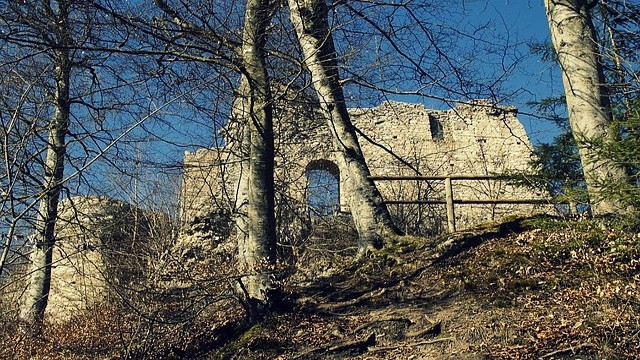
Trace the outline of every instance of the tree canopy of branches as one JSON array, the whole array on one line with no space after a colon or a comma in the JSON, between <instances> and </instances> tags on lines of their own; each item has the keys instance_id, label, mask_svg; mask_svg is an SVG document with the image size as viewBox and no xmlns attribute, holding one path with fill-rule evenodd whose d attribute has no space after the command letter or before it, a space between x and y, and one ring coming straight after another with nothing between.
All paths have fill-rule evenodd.
<instances>
[{"instance_id":1,"label":"tree canopy of branches","mask_svg":"<svg viewBox=\"0 0 640 360\"><path fill-rule=\"evenodd\" d=\"M142 124L151 125L153 117L180 96L162 99L155 72L148 73L138 67L141 63L125 45L135 47L140 43L139 38L128 40L128 34L112 16L97 4L89 1L11 2L0 8L0 21L2 28L0 35L0 68L10 82L3 82L3 95L1 105L3 167L2 172L2 221L0 228L5 233L0 268L6 273L10 253L20 246L30 245L30 282L22 306L22 319L33 322L43 318L49 291L58 207L61 196L88 194L107 195L107 186L100 186L100 175L122 172L124 164L132 153L122 156L132 148L136 139L149 137ZM161 103L158 107L148 101L150 91L158 96ZM31 241L24 243L27 236ZM13 257L24 255L20 252Z\"/></svg>"},{"instance_id":2,"label":"tree canopy of branches","mask_svg":"<svg viewBox=\"0 0 640 360\"><path fill-rule=\"evenodd\" d=\"M389 97L427 98L444 105L486 96L498 103L524 90L509 90L502 87L505 78L521 59L506 35L502 40L488 24L442 24L443 19L464 15L463 7L418 0L381 2L308 0L232 2L150 0L123 3L106 0L10 2L0 10L0 67L10 80L1 83L0 108L3 166L2 229L9 228L9 242L19 225L27 224L35 235L31 260L31 284L22 310L24 320L41 321L47 301L59 199L63 196L97 192L88 170L100 157L104 162L94 173L113 171L127 177L124 162L139 164L139 140L154 141L186 149L223 142L217 133L234 118L240 131L233 133L227 125L227 141L237 143L242 170L235 207L237 217L240 287L256 311L270 306L277 244L274 177L274 124L278 125L276 102L298 101L308 108L319 109L331 134L340 174L344 174L347 199L359 235L361 255L400 235L369 172L347 107L355 105L369 105ZM595 31L586 0L546 0L549 22L563 72L572 129L577 141L587 182L598 212L611 212L615 205L601 196L606 189L600 184L627 181L626 173L587 146L588 141L613 137L601 55L595 45ZM611 31L614 73L636 54L623 50L638 39L618 37ZM627 9L611 1L603 14L609 29L623 28L633 18ZM209 144L181 137L204 126L211 130ZM627 95L633 76L619 75L620 94ZM1 275L11 246L4 246L0 266ZM484 66L491 58L500 64L494 71Z\"/></svg>"}]
</instances>

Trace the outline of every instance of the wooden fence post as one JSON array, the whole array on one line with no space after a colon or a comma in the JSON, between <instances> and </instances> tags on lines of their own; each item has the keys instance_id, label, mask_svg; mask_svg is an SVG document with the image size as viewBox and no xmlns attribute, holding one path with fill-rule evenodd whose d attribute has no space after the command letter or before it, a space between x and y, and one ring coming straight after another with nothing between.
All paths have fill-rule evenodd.
<instances>
[{"instance_id":1,"label":"wooden fence post","mask_svg":"<svg viewBox=\"0 0 640 360\"><path fill-rule=\"evenodd\" d=\"M447 217L448 229L450 233L456 232L455 217L452 186L452 181L451 177L446 177L445 182L445 192L447 212Z\"/></svg>"}]
</instances>

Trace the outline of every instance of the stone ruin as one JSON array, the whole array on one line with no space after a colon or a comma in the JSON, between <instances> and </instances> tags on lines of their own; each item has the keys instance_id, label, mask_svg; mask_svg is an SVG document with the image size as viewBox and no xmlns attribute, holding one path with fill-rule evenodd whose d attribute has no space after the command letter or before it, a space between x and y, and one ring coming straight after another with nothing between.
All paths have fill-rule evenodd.
<instances>
[{"instance_id":1,"label":"stone ruin","mask_svg":"<svg viewBox=\"0 0 640 360\"><path fill-rule=\"evenodd\" d=\"M364 156L373 176L426 175L492 175L510 172L531 172L532 145L517 115L516 107L497 106L488 101L476 100L445 111L424 109L423 105L388 101L375 108L358 108L348 110L358 131L358 137ZM292 236L302 236L314 218L313 211L323 213L308 202L310 194L313 190L308 177L310 171L318 171L335 184L336 193L333 215L349 214L346 195L340 192L346 179L339 171L332 148L332 140L323 118L312 111L299 108L285 116L280 116L276 123L276 166L275 175L281 228L288 228L280 233ZM233 130L223 132L227 146L186 153L184 158L183 201L182 218L187 230L183 240L193 243L207 236L197 229L211 229L208 224L233 211L236 205L236 190L241 169L237 143ZM491 180L454 181L454 198L470 200L485 199L541 199L547 195L501 181ZM428 234L441 233L446 222L446 210L443 205L426 205L405 204L388 206L400 227L407 231ZM514 214L526 214L536 211L537 206L518 204L457 205L455 209L458 228L466 228ZM385 200L425 200L444 199L444 181L378 181L377 186Z\"/></svg>"},{"instance_id":2,"label":"stone ruin","mask_svg":"<svg viewBox=\"0 0 640 360\"><path fill-rule=\"evenodd\" d=\"M62 202L59 207L59 216L56 225L56 244L54 248L50 293L47 308L47 319L58 322L67 320L74 314L100 306L110 296L114 296L114 288L128 287L131 281L144 276L152 260L144 255L150 252L148 248L150 238L156 233L167 232L160 227L170 226L169 220L166 215L141 210L127 203L102 197L73 197Z\"/></svg>"}]
</instances>

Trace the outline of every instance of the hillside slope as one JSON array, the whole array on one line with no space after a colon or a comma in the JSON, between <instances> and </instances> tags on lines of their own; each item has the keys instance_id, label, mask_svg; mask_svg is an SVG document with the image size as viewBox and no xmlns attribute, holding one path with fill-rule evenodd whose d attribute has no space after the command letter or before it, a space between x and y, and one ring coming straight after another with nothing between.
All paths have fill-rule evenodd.
<instances>
[{"instance_id":1,"label":"hillside slope","mask_svg":"<svg viewBox=\"0 0 640 360\"><path fill-rule=\"evenodd\" d=\"M245 323L243 309L231 291L235 275L216 276L215 271L233 269L232 263L213 264L204 272L211 275L197 281L195 288L174 289L168 294L141 291L139 301L144 307L108 304L64 324L48 324L42 333L36 333L3 315L0 319L0 358L35 359L445 359L640 359L640 227L637 220L593 219L566 221L548 217L537 217L490 225L470 231L433 239L406 237L359 264L349 264L351 258L339 242L352 239L353 234L334 229L335 243L327 242L331 248L291 276L282 279L286 295L282 308L256 323ZM302 254L298 261L303 264L306 258Z\"/></svg>"},{"instance_id":2,"label":"hillside slope","mask_svg":"<svg viewBox=\"0 0 640 360\"><path fill-rule=\"evenodd\" d=\"M640 229L615 219L562 221L546 217L514 221L424 243L418 239L404 243L375 256L366 266L348 269L310 285L292 288L298 300L294 311L273 316L255 326L228 347L215 353L222 358L338 359L342 358L365 359L550 359L571 358L640 359Z\"/></svg>"}]
</instances>

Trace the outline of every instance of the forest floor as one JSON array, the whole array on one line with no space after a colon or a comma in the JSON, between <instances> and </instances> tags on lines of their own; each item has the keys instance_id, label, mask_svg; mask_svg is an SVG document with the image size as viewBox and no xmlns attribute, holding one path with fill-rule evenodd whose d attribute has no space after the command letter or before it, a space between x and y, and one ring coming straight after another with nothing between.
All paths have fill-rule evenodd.
<instances>
[{"instance_id":1,"label":"forest floor","mask_svg":"<svg viewBox=\"0 0 640 360\"><path fill-rule=\"evenodd\" d=\"M515 220L431 240L408 239L376 255L363 266L349 268L306 285L294 284L290 290L295 297L295 307L290 311L274 314L252 327L226 346L208 355L215 358L262 359L604 359L640 359L640 227L614 219L560 220L547 217Z\"/></svg>"},{"instance_id":2,"label":"forest floor","mask_svg":"<svg viewBox=\"0 0 640 360\"><path fill-rule=\"evenodd\" d=\"M628 220L615 218L567 220L541 216L525 219L517 219L431 239L406 237L376 253L359 265L349 264L350 256L340 255L340 244L334 243L332 251L325 252L330 263L313 260L299 272L285 279L286 307L252 323L244 321L244 312L237 301L210 305L190 321L172 324L135 313L128 315L107 309L80 316L65 325L47 327L43 334L31 334L9 321L1 326L8 330L0 338L0 358L63 359L141 359L145 358L200 359L640 359L640 227L637 219ZM345 242L353 235L338 232Z\"/></svg>"}]
</instances>

